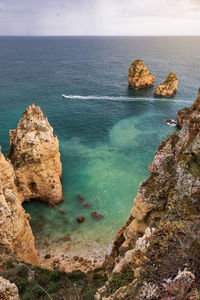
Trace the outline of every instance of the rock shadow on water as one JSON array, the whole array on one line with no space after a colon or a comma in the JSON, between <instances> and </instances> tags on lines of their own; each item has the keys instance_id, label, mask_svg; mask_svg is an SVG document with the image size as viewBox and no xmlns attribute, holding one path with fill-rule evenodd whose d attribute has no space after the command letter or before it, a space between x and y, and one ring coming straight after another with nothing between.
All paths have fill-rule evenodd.
<instances>
[{"instance_id":1,"label":"rock shadow on water","mask_svg":"<svg viewBox=\"0 0 200 300\"><path fill-rule=\"evenodd\" d=\"M133 97L148 98L153 98L152 95L153 95L154 87L152 86L150 87L149 87L138 89L132 89L128 87L127 88L127 96L129 97Z\"/></svg>"}]
</instances>

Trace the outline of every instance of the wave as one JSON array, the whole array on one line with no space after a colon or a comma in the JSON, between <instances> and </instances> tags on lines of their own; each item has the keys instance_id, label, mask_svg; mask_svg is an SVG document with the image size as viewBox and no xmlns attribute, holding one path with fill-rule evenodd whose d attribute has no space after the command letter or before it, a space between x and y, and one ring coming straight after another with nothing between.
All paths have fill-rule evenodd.
<instances>
[{"instance_id":1,"label":"wave","mask_svg":"<svg viewBox=\"0 0 200 300\"><path fill-rule=\"evenodd\" d=\"M67 95L63 94L62 97L66 99L70 99L85 100L99 100L118 101L124 101L128 102L141 101L152 101L156 102L161 101L175 102L188 103L192 104L192 101L179 99L174 99L164 98L160 99L158 98L140 97L135 97L117 96L104 96L90 95L86 96L78 95Z\"/></svg>"}]
</instances>

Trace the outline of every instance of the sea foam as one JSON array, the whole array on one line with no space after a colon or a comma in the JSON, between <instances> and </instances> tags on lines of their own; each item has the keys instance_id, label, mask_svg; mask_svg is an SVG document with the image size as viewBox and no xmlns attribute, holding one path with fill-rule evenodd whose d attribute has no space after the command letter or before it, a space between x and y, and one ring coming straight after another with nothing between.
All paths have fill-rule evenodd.
<instances>
[{"instance_id":1,"label":"sea foam","mask_svg":"<svg viewBox=\"0 0 200 300\"><path fill-rule=\"evenodd\" d=\"M62 97L66 99L85 100L99 100L118 101L132 102L139 101L150 101L155 102L162 101L173 102L190 103L192 102L188 100L177 99L161 98L163 99L144 97L135 97L117 96L106 96L90 95L86 96L82 95L67 95L63 94Z\"/></svg>"}]
</instances>

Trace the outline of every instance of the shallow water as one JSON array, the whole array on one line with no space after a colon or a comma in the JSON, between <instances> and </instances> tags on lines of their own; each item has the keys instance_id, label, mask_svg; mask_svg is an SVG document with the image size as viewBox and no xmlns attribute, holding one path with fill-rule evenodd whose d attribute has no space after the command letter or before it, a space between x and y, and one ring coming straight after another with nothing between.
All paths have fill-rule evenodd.
<instances>
[{"instance_id":1,"label":"shallow water","mask_svg":"<svg viewBox=\"0 0 200 300\"><path fill-rule=\"evenodd\" d=\"M165 120L169 118L176 119L176 114L179 109L190 105L196 96L199 85L200 49L200 38L166 38L103 37L15 38L0 38L0 107L1 111L0 124L0 142L5 153L8 147L9 141L8 132L10 128L15 128L22 113L29 104L35 103L41 106L60 141L60 147L63 169L63 185L65 201L58 209L50 208L45 204L33 202L24 204L24 209L33 216L31 223L38 247L42 247L45 241L49 241L53 248L61 245L60 237L70 235L71 241L62 243L63 249L70 248L73 254L105 253L111 244L117 231L124 223L129 216L133 201L138 191L139 183L148 177L148 164L153 160L153 156L160 142L177 129L166 124ZM136 58L144 59L151 71L156 77L156 83L163 81L168 73L172 70L176 71L179 78L179 91L173 99L156 99L152 98L153 88L133 91L127 88L127 73L129 65ZM77 194L82 194L87 202L91 203L91 208L85 208L78 199ZM99 221L94 220L90 214L94 211L98 211L104 215L103 219ZM81 224L76 223L76 217L81 215L85 216L85 222ZM63 207L66 211L66 215L61 215L59 211Z\"/></svg>"}]
</instances>

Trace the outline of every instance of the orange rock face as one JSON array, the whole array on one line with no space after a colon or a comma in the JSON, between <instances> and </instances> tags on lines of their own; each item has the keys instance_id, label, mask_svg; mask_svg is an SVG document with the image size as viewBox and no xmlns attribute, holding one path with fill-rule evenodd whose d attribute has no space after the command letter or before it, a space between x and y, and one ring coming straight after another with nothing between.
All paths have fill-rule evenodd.
<instances>
[{"instance_id":1,"label":"orange rock face","mask_svg":"<svg viewBox=\"0 0 200 300\"><path fill-rule=\"evenodd\" d=\"M10 147L8 153L8 157L11 161L14 167L15 172L19 188L22 195L22 201L28 201L31 199L37 199L47 203L52 206L56 206L63 201L63 197L61 181L60 181L62 173L62 168L60 160L59 143L57 137L55 136L46 116L44 115L39 106L32 105L28 107L26 111L23 113L16 130L10 130Z\"/></svg>"},{"instance_id":2,"label":"orange rock face","mask_svg":"<svg viewBox=\"0 0 200 300\"><path fill-rule=\"evenodd\" d=\"M134 88L136 89L149 87L154 85L155 79L155 78L150 72L146 66L144 62L144 61L137 59L130 65L128 76L128 80L129 86L130 88Z\"/></svg>"},{"instance_id":3,"label":"orange rock face","mask_svg":"<svg viewBox=\"0 0 200 300\"><path fill-rule=\"evenodd\" d=\"M31 216L27 215L21 205L22 199L20 194L19 194L15 183L16 179L13 167L10 162L5 159L4 155L0 151L0 244L1 254L4 252L15 256L19 259L31 264L35 265L39 265L39 261L36 249L35 250L34 239L29 222Z\"/></svg>"},{"instance_id":4,"label":"orange rock face","mask_svg":"<svg viewBox=\"0 0 200 300\"><path fill-rule=\"evenodd\" d=\"M176 94L178 86L178 79L175 72L171 72L168 76L164 83L160 84L159 84L154 93L154 96L159 97L169 98L174 96Z\"/></svg>"}]
</instances>

